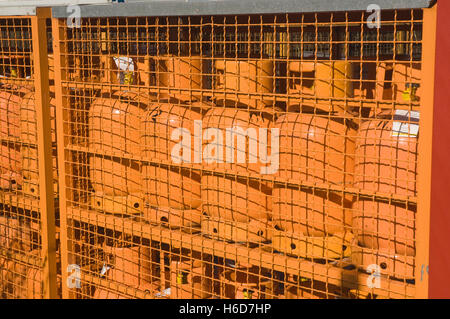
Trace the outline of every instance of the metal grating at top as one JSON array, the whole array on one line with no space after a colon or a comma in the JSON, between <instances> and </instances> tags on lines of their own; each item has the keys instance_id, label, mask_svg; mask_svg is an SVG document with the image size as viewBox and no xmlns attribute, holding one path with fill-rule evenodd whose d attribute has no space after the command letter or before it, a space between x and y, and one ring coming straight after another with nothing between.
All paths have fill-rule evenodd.
<instances>
[{"instance_id":1,"label":"metal grating at top","mask_svg":"<svg viewBox=\"0 0 450 319\"><path fill-rule=\"evenodd\" d=\"M354 11L367 10L368 6L374 3L374 0L341 0L337 1L321 0L312 1L308 0L254 0L250 1L234 0L192 0L188 1L184 0L152 0L148 1L140 0L132 0L125 4L121 3L105 5L83 5L80 12L82 17L91 17L156 16L209 15L244 14L263 14L286 13L326 12L347 11ZM426 8L431 6L436 0L379 0L375 3L382 9L407 9ZM53 8L53 17L60 18L66 18L70 14L64 6Z\"/></svg>"}]
</instances>

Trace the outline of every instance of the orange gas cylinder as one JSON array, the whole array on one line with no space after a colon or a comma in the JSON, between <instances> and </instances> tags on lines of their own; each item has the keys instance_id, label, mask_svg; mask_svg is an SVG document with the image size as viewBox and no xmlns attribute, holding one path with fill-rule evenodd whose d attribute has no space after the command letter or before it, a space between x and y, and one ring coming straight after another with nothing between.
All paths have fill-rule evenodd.
<instances>
[{"instance_id":1,"label":"orange gas cylinder","mask_svg":"<svg viewBox=\"0 0 450 319\"><path fill-rule=\"evenodd\" d=\"M170 286L171 290L170 297L172 299L204 299L210 297L212 292L212 273L211 258L201 258L200 254L194 254L194 258L174 255L171 259L170 270Z\"/></svg>"},{"instance_id":2,"label":"orange gas cylinder","mask_svg":"<svg viewBox=\"0 0 450 319\"><path fill-rule=\"evenodd\" d=\"M89 146L91 150L109 156L97 155L90 157L90 174L92 185L97 195L114 196L126 196L143 192L141 166L137 159L142 155L140 142L141 122L151 98L147 95L141 94L131 91L123 91L107 96L103 96L94 100L89 111L89 117L90 139ZM122 158L109 157L115 155Z\"/></svg>"},{"instance_id":3,"label":"orange gas cylinder","mask_svg":"<svg viewBox=\"0 0 450 319\"><path fill-rule=\"evenodd\" d=\"M395 63L389 62L381 62L376 66L378 67L377 76L377 98L380 100L393 100L399 103L403 103L407 104L411 102L419 102L423 93L421 85L422 79L421 63L399 62Z\"/></svg>"},{"instance_id":4,"label":"orange gas cylinder","mask_svg":"<svg viewBox=\"0 0 450 319\"><path fill-rule=\"evenodd\" d=\"M42 275L42 271L41 269L29 268L27 272L27 285L26 287L27 299L43 299L43 293L44 291L43 286Z\"/></svg>"},{"instance_id":5,"label":"orange gas cylinder","mask_svg":"<svg viewBox=\"0 0 450 319\"><path fill-rule=\"evenodd\" d=\"M303 112L307 111L309 112L315 109L325 112L337 112L342 113L345 108L342 104L334 103L325 100L332 98L339 99L350 98L354 96L353 79L352 80L354 67L353 63L345 61L290 61L288 67L289 84L288 89L289 98L288 105L288 110L294 110L301 108ZM306 96L312 96L322 99L309 104L301 99Z\"/></svg>"},{"instance_id":6,"label":"orange gas cylinder","mask_svg":"<svg viewBox=\"0 0 450 319\"><path fill-rule=\"evenodd\" d=\"M1 87L0 94L0 166L0 188L7 189L11 189L21 185L22 183L22 175L21 171L22 167L21 158L19 147L16 143L20 137L20 109L23 98L27 93L31 92L31 88L27 86L6 85Z\"/></svg>"},{"instance_id":7,"label":"orange gas cylinder","mask_svg":"<svg viewBox=\"0 0 450 319\"><path fill-rule=\"evenodd\" d=\"M192 136L196 132L195 121L201 122L204 111L212 107L204 102L193 102L200 99L199 90L202 86L202 61L200 57L184 57L164 56L155 59L157 64L156 81L161 88L168 89L168 93L160 95L168 100L153 104L149 108L143 120L142 147L145 158L178 164L191 164L195 162L197 156L202 150L195 150L195 142ZM175 167L166 167L151 165L143 165L144 182L149 208L144 211L145 218L152 222L165 224L172 227L186 226L187 227L200 224L201 214L197 209L201 204L201 191L200 184L201 180L199 172L187 168ZM202 134L200 124L199 133ZM197 145L201 148L201 144Z\"/></svg>"},{"instance_id":8,"label":"orange gas cylinder","mask_svg":"<svg viewBox=\"0 0 450 319\"><path fill-rule=\"evenodd\" d=\"M202 83L203 79L202 74L202 58L199 56L184 57L170 56L163 56L159 57L152 57L156 63L156 81L160 87L169 89L168 94L163 94L159 97L170 96L182 101L186 102L188 101L199 100L201 97L200 89L202 88Z\"/></svg>"},{"instance_id":9,"label":"orange gas cylinder","mask_svg":"<svg viewBox=\"0 0 450 319\"><path fill-rule=\"evenodd\" d=\"M20 136L21 141L32 144L36 144L38 139L37 134L36 106L35 101L35 92L30 92L23 97L20 107L20 124L19 128ZM55 97L53 91L50 94L50 110L52 138L52 142L56 142L56 129L55 116L56 102Z\"/></svg>"},{"instance_id":10,"label":"orange gas cylinder","mask_svg":"<svg viewBox=\"0 0 450 319\"><path fill-rule=\"evenodd\" d=\"M419 123L419 112L396 110L394 114L388 111L381 114L375 119L364 122L359 129L356 151L355 186L366 191L405 196L417 196L417 162ZM399 203L369 199L361 199L354 204L353 219L353 226L358 236L359 244L367 248L376 250L376 254L383 255L399 262L395 266L384 260L382 270L399 275L413 275L413 266L410 262L398 260L415 254L415 218L416 208ZM408 267L404 267L403 263L409 263Z\"/></svg>"},{"instance_id":11,"label":"orange gas cylinder","mask_svg":"<svg viewBox=\"0 0 450 319\"><path fill-rule=\"evenodd\" d=\"M29 265L24 264L13 258L7 258L0 257L0 297L10 299L26 299L32 297L29 288L29 284L33 279L31 271L39 272L39 269L34 269ZM25 254L29 256L39 256L40 249L33 249L32 240L32 230L39 231L39 225L1 216L0 219L0 243L7 254ZM6 234L7 238L3 238Z\"/></svg>"},{"instance_id":12,"label":"orange gas cylinder","mask_svg":"<svg viewBox=\"0 0 450 319\"><path fill-rule=\"evenodd\" d=\"M195 121L202 121L202 110L201 105L180 105L168 103L155 103L145 115L143 121L143 128L142 141L143 154L146 158L177 163L195 163L195 153L193 137ZM159 166L143 165L143 173L147 199L152 206L182 210L190 210L199 207L201 203L200 174L193 170L181 168L167 168Z\"/></svg>"},{"instance_id":13,"label":"orange gas cylinder","mask_svg":"<svg viewBox=\"0 0 450 319\"><path fill-rule=\"evenodd\" d=\"M315 66L314 61L291 61L288 65L288 76L289 78L288 93L291 97L296 94L301 95L314 95L314 88Z\"/></svg>"},{"instance_id":14,"label":"orange gas cylinder","mask_svg":"<svg viewBox=\"0 0 450 319\"><path fill-rule=\"evenodd\" d=\"M316 63L315 85L315 96L322 98L340 98L353 97L353 85L352 81L353 73L353 65L351 62L343 61L320 61Z\"/></svg>"},{"instance_id":15,"label":"orange gas cylinder","mask_svg":"<svg viewBox=\"0 0 450 319\"><path fill-rule=\"evenodd\" d=\"M0 92L0 138L10 138L12 139L20 137L20 106L21 106L23 97L28 93L31 92L31 88L27 86L7 85L2 85Z\"/></svg>"},{"instance_id":16,"label":"orange gas cylinder","mask_svg":"<svg viewBox=\"0 0 450 319\"><path fill-rule=\"evenodd\" d=\"M21 154L17 146L13 145L7 145L10 143L4 142L6 143L1 142L0 147L0 189L5 189L9 190L14 189L18 186L22 185L22 181L23 179L21 169L22 171L22 167Z\"/></svg>"},{"instance_id":17,"label":"orange gas cylinder","mask_svg":"<svg viewBox=\"0 0 450 319\"><path fill-rule=\"evenodd\" d=\"M27 284L26 289L27 299L44 299L44 286L43 273L43 269L41 268L28 267L27 274ZM61 288L62 290L61 281L61 277L57 275L56 283L58 287L57 292L58 296L61 296ZM57 250L56 261L58 270L61 266L61 255L59 249ZM42 256L42 251L39 249L35 249L28 254L38 257ZM57 232L57 240L59 236Z\"/></svg>"},{"instance_id":18,"label":"orange gas cylinder","mask_svg":"<svg viewBox=\"0 0 450 319\"><path fill-rule=\"evenodd\" d=\"M269 299L273 295L273 291L269 291L268 288L269 279L268 274L261 271L258 267L249 265L240 264L236 265L227 266L235 269L226 269L221 275L221 297L232 299Z\"/></svg>"},{"instance_id":19,"label":"orange gas cylinder","mask_svg":"<svg viewBox=\"0 0 450 319\"><path fill-rule=\"evenodd\" d=\"M20 139L24 144L21 149L22 159L22 167L24 179L38 182L39 178L38 153L37 145L38 141L37 132L36 109L35 98L35 93L33 92L25 95L22 101L20 109ZM54 98L54 93L50 93L50 100L51 122L52 138L52 142L56 144L56 129L55 116L56 102ZM58 177L57 172L57 158L54 156L53 161L54 172L53 170L53 176L55 183Z\"/></svg>"},{"instance_id":20,"label":"orange gas cylinder","mask_svg":"<svg viewBox=\"0 0 450 319\"><path fill-rule=\"evenodd\" d=\"M246 110L227 108L215 108L207 112L203 120L204 131L203 142L203 158L204 168L210 170L218 169L244 175L239 178L204 174L202 178L202 190L203 210L204 214L222 221L229 221L248 224L259 222L267 223L271 217L271 197L272 189L268 183L245 177L249 172L255 176L264 176L260 173L266 165L261 163L257 152L258 146L262 147L260 143L265 142L269 153L271 136L267 133L267 140L262 142L264 138L260 135L260 129L269 129L271 122L264 112L258 111L253 112Z\"/></svg>"},{"instance_id":21,"label":"orange gas cylinder","mask_svg":"<svg viewBox=\"0 0 450 319\"><path fill-rule=\"evenodd\" d=\"M101 276L122 285L126 285L135 288L145 287L149 282L151 271L151 264L150 247L112 247L104 245L103 249L105 256L104 264L101 270ZM121 299L119 294L101 288L97 288L94 294L94 298L101 299Z\"/></svg>"},{"instance_id":22,"label":"orange gas cylinder","mask_svg":"<svg viewBox=\"0 0 450 319\"><path fill-rule=\"evenodd\" d=\"M353 97L356 99L376 99L377 77L377 73L383 70L377 70L377 63L373 62L365 62L360 64L355 62L353 65Z\"/></svg>"},{"instance_id":23,"label":"orange gas cylinder","mask_svg":"<svg viewBox=\"0 0 450 319\"><path fill-rule=\"evenodd\" d=\"M140 135L140 122L144 115L147 104L146 98L134 92L124 92L118 92L108 97L102 97L94 100L89 113L90 141L89 146L92 151L104 152L112 154L116 153L125 156L141 156L141 150L139 141ZM142 191L142 180L139 165L130 160L116 160L93 156L91 159L91 178L94 189L109 195L125 195Z\"/></svg>"},{"instance_id":24,"label":"orange gas cylinder","mask_svg":"<svg viewBox=\"0 0 450 319\"><path fill-rule=\"evenodd\" d=\"M143 207L142 198L139 194L143 192L141 165L139 161L142 155L140 142L141 122L150 103L155 100L154 96L141 92L136 89L127 86L139 83L139 73L135 68L135 62L129 57L115 57L101 56L103 74L99 77L104 81L120 84L125 86L121 91L113 92L100 92L100 96L94 99L89 110L89 149L94 153L90 158L90 179L95 192L91 197L92 206L110 213L124 215L141 214Z\"/></svg>"},{"instance_id":25,"label":"orange gas cylinder","mask_svg":"<svg viewBox=\"0 0 450 319\"><path fill-rule=\"evenodd\" d=\"M278 175L284 179L321 186L325 189L331 185L342 186L352 184L353 180L355 141L356 131L339 118L307 114L290 114L282 115L275 124L280 129L280 167ZM273 192L273 218L277 229L306 236L324 236L342 232L351 227L351 213L350 209L351 201L339 192L329 193L325 190L302 189L287 187L277 184Z\"/></svg>"},{"instance_id":26,"label":"orange gas cylinder","mask_svg":"<svg viewBox=\"0 0 450 319\"><path fill-rule=\"evenodd\" d=\"M272 60L243 60L239 61L229 60L217 60L215 63L215 68L218 74L217 81L215 85L215 90L217 91L214 95L216 105L222 105L234 107L247 107L260 109L273 104L273 101L265 100L265 94L273 93L274 87L274 65Z\"/></svg>"},{"instance_id":27,"label":"orange gas cylinder","mask_svg":"<svg viewBox=\"0 0 450 319\"><path fill-rule=\"evenodd\" d=\"M0 216L0 247L1 247L7 250L11 248L14 243L18 243L21 247L21 251L28 252L32 250L33 244L37 243L32 241L37 239L39 231L39 225L36 223L17 219L5 216Z\"/></svg>"},{"instance_id":28,"label":"orange gas cylinder","mask_svg":"<svg viewBox=\"0 0 450 319\"><path fill-rule=\"evenodd\" d=\"M3 299L27 299L27 271L29 267L25 265L14 259L5 259L1 265L0 263L0 278L2 279L0 282L0 296Z\"/></svg>"},{"instance_id":29,"label":"orange gas cylinder","mask_svg":"<svg viewBox=\"0 0 450 319\"><path fill-rule=\"evenodd\" d=\"M287 279L284 289L285 293L284 294L285 299L334 299L342 293L342 289L324 282L313 280L307 278L303 278L299 279L298 276L292 276L290 275Z\"/></svg>"},{"instance_id":30,"label":"orange gas cylinder","mask_svg":"<svg viewBox=\"0 0 450 319\"><path fill-rule=\"evenodd\" d=\"M28 267L26 275L26 284L25 289L26 295L25 299L43 299L44 295L44 283L42 279L42 275L43 270L39 268ZM31 254L36 256L40 256L41 252L39 248L31 252ZM59 283L60 285L60 281L58 279Z\"/></svg>"}]
</instances>

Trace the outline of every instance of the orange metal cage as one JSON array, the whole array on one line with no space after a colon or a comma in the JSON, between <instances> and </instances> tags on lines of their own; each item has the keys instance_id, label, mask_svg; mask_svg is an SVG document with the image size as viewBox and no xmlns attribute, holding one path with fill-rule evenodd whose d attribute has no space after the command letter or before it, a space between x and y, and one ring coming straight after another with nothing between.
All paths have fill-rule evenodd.
<instances>
[{"instance_id":1,"label":"orange metal cage","mask_svg":"<svg viewBox=\"0 0 450 319\"><path fill-rule=\"evenodd\" d=\"M423 34L435 34L435 8L383 10L379 27L370 28L367 23L370 12L358 11L274 14L130 17L84 17L74 26L64 18L51 18L52 51L48 53L46 31L50 26L46 11L22 20L36 21L36 29L18 32L17 19L2 19L15 27L0 28L4 61L0 66L2 85L30 75L35 84L38 117L39 157L39 189L41 201L33 211L40 212L43 256L57 250L49 240L57 223L60 239L62 298L194 298L198 299L409 298L425 296L427 288L419 266L427 263L428 228L427 193L429 166L427 155L431 126L430 114L421 109L432 109L430 61L425 57L434 56L434 39ZM12 44L10 28L20 40L30 36L29 64L14 60L15 50L25 50L26 44ZM56 297L56 255L53 265L43 265L50 275L46 285ZM53 179L58 178L58 223L51 219L54 205ZM18 141L17 156L25 158L24 141ZM10 146L0 154L11 162ZM20 188L2 193L22 196ZM52 108L57 119L51 127ZM58 174L52 174L53 166L58 166Z\"/></svg>"},{"instance_id":2,"label":"orange metal cage","mask_svg":"<svg viewBox=\"0 0 450 319\"><path fill-rule=\"evenodd\" d=\"M1 86L0 90L1 126L0 209L0 237L1 243L0 266L0 290L1 298L33 298L56 297L61 288L57 289L56 278L56 253L55 220L54 191L53 182L57 183L56 166L51 166L47 169L43 169L47 163L56 163L55 115L49 116L50 109L45 110L46 99L41 98L49 88L47 61L52 61L46 50L52 46L47 44L47 32L51 33L50 21L36 16L0 17L0 59ZM43 189L47 182L51 182L51 189ZM55 71L52 64L50 73ZM45 173L50 173L49 179Z\"/></svg>"},{"instance_id":3,"label":"orange metal cage","mask_svg":"<svg viewBox=\"0 0 450 319\"><path fill-rule=\"evenodd\" d=\"M413 297L417 160L417 131L421 98L422 10L398 10L384 13L381 28L372 30L366 27L367 14L359 12L270 15L178 17L96 18L82 19L80 28L68 28L62 20L53 21L60 45L61 89L65 143L64 165L66 169L65 201L68 263L81 265L81 289L68 291L80 297L218 298ZM261 152L263 133L278 135L279 149L271 152L279 156L277 171L261 175L262 168L268 169L256 152L256 143ZM173 149L178 145L180 127L187 136L186 147L174 161ZM226 129L242 128L235 141L245 146L225 144ZM195 148L195 124L202 126L200 148ZM366 282L379 273L382 284L369 287Z\"/></svg>"}]
</instances>

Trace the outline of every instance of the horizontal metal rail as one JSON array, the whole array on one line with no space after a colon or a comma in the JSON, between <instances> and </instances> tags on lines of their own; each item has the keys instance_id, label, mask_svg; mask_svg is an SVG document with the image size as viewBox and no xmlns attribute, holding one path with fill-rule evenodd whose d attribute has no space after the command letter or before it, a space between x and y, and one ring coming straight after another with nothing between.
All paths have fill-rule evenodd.
<instances>
[{"instance_id":1,"label":"horizontal metal rail","mask_svg":"<svg viewBox=\"0 0 450 319\"><path fill-rule=\"evenodd\" d=\"M250 1L232 0L210 1L212 0L198 0L188 1L182 0L160 1L142 1L144 0L127 3L121 3L109 5L90 5L80 6L80 13L82 18L93 17L125 17L148 16L214 15L239 14L260 14L326 12L353 11L358 10L366 11L369 6L375 1L371 0L341 0L337 1L321 0L310 1L308 0L254 0ZM435 0L379 0L375 3L382 9L405 9L428 8ZM53 7L53 17L58 18L66 18L70 16L70 11L68 12L66 7Z\"/></svg>"}]
</instances>

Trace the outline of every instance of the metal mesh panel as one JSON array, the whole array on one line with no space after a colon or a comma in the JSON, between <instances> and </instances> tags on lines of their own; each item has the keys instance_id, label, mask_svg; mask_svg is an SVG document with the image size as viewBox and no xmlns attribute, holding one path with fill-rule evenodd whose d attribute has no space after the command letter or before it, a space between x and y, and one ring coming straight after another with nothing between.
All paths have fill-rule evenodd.
<instances>
[{"instance_id":1,"label":"metal mesh panel","mask_svg":"<svg viewBox=\"0 0 450 319\"><path fill-rule=\"evenodd\" d=\"M81 27L68 27L63 19L53 21L61 74L61 134L63 186L62 218L67 225L62 231L68 247L63 256L63 273L74 285L62 288L67 297L86 298L394 298L414 297L414 269L417 192L417 155L422 77L422 10L416 10L383 11L380 28L368 28L366 12L222 16L111 18L81 18Z\"/></svg>"},{"instance_id":2,"label":"metal mesh panel","mask_svg":"<svg viewBox=\"0 0 450 319\"><path fill-rule=\"evenodd\" d=\"M43 222L41 218L40 179L38 149L38 138L37 109L35 101L35 77L33 55L33 36L31 18L4 18L0 17L0 158L0 298L32 298L39 299L44 297L44 266L46 262L43 247L48 243L42 241L42 234L43 228L52 227ZM56 157L55 119L53 107L53 139ZM56 186L57 180L56 158L55 157L54 180ZM54 72L54 66L50 64L50 72Z\"/></svg>"}]
</instances>

